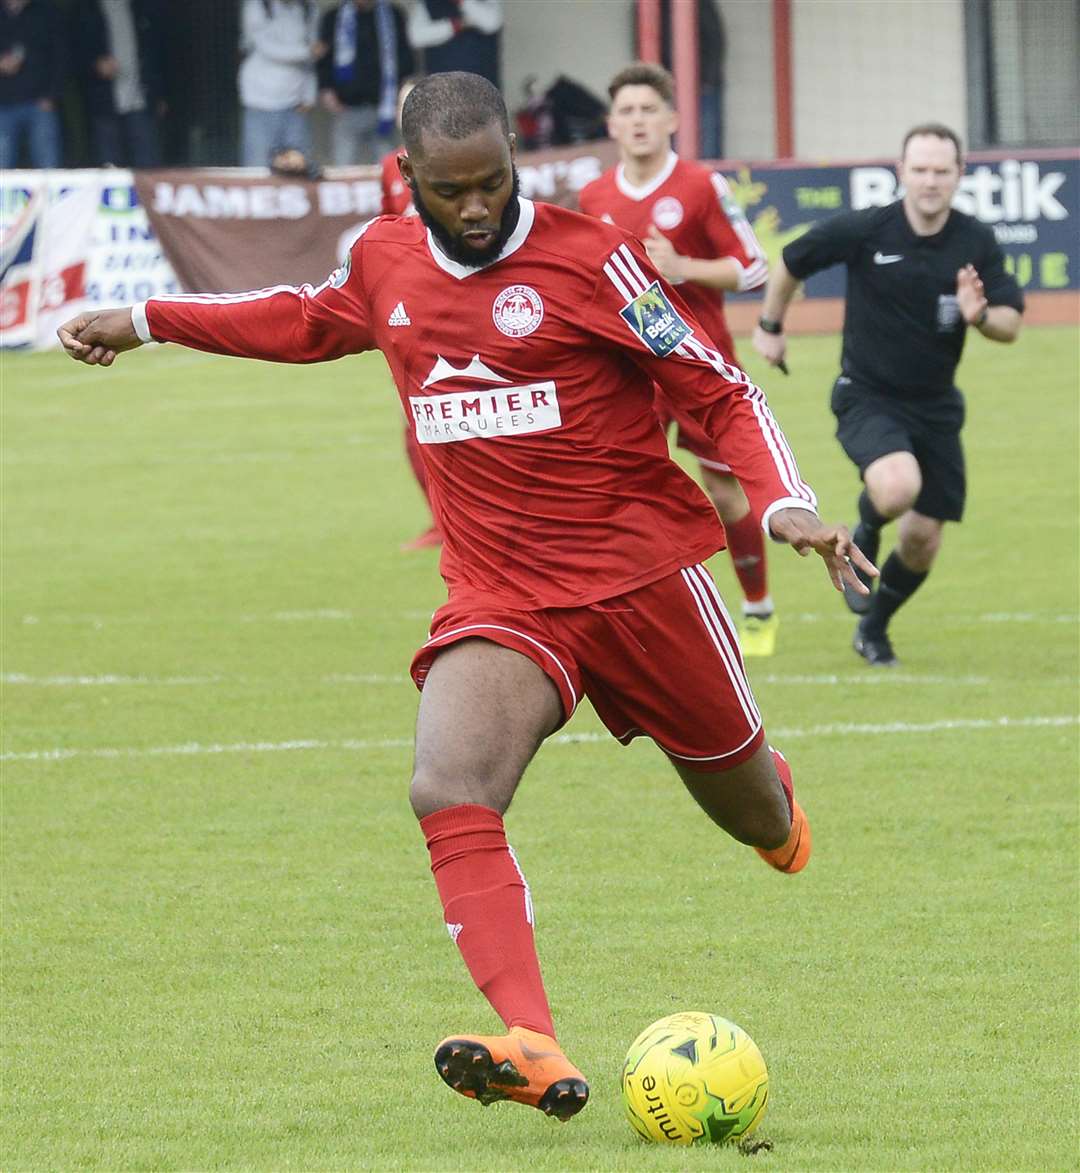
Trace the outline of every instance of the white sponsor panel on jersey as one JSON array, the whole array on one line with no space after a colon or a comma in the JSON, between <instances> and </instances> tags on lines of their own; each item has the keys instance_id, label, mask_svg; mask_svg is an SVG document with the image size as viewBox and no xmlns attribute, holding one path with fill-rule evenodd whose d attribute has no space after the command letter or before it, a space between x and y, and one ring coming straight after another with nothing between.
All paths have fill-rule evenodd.
<instances>
[{"instance_id":1,"label":"white sponsor panel on jersey","mask_svg":"<svg viewBox=\"0 0 1080 1173\"><path fill-rule=\"evenodd\" d=\"M555 429L562 425L555 381L544 381L531 384L469 390L429 396L410 396L409 400L417 441L422 444L437 444L526 434Z\"/></svg>"}]
</instances>

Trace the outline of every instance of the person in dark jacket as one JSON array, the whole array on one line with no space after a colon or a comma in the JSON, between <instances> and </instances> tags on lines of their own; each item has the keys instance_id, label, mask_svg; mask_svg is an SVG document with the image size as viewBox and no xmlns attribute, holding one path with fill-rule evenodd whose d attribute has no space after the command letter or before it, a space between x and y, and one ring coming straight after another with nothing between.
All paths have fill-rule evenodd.
<instances>
[{"instance_id":1,"label":"person in dark jacket","mask_svg":"<svg viewBox=\"0 0 1080 1173\"><path fill-rule=\"evenodd\" d=\"M58 107L65 81L66 65L59 15L50 0L0 0L0 171L18 167L20 160L20 151L25 138L30 164L36 168L60 167L62 144Z\"/></svg>"},{"instance_id":2,"label":"person in dark jacket","mask_svg":"<svg viewBox=\"0 0 1080 1173\"><path fill-rule=\"evenodd\" d=\"M84 0L77 6L77 63L91 127L93 162L97 165L110 164L140 168L159 166L161 162L159 120L165 114L164 39L162 0Z\"/></svg>"},{"instance_id":3,"label":"person in dark jacket","mask_svg":"<svg viewBox=\"0 0 1080 1173\"><path fill-rule=\"evenodd\" d=\"M504 19L501 0L413 0L408 27L412 48L424 53L424 72L428 74L461 71L479 74L500 87L500 34Z\"/></svg>"},{"instance_id":4,"label":"person in dark jacket","mask_svg":"<svg viewBox=\"0 0 1080 1173\"><path fill-rule=\"evenodd\" d=\"M331 161L336 165L376 162L390 150L396 133L396 110L400 83L413 71L413 54L406 35L404 16L396 5L385 0L346 0L323 15L320 23L319 42L327 47L317 66L321 104L332 116Z\"/></svg>"}]
</instances>

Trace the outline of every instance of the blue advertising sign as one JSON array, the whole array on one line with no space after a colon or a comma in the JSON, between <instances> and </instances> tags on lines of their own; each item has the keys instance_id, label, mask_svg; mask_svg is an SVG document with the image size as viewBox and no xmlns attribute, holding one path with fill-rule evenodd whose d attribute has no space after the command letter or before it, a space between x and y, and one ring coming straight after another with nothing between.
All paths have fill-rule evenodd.
<instances>
[{"instance_id":1,"label":"blue advertising sign","mask_svg":"<svg viewBox=\"0 0 1080 1173\"><path fill-rule=\"evenodd\" d=\"M991 226L1021 287L1034 292L1080 289L1080 151L1035 151L992 156L976 154L970 157L953 206ZM725 174L771 263L789 241L801 235L816 221L839 212L889 204L901 194L893 167L883 164L805 166L721 163L718 169ZM845 285L845 268L838 266L813 276L806 284L807 297L843 297Z\"/></svg>"}]
</instances>

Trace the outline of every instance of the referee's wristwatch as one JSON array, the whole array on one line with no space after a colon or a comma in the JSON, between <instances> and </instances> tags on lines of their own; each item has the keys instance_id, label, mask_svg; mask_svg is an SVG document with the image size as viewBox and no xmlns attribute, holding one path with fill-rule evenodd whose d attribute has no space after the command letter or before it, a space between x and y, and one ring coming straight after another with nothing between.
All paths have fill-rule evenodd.
<instances>
[{"instance_id":1,"label":"referee's wristwatch","mask_svg":"<svg viewBox=\"0 0 1080 1173\"><path fill-rule=\"evenodd\" d=\"M988 306L984 306L980 313L975 320L970 323L975 329L980 329L985 323L987 321L989 308Z\"/></svg>"},{"instance_id":2,"label":"referee's wristwatch","mask_svg":"<svg viewBox=\"0 0 1080 1173\"><path fill-rule=\"evenodd\" d=\"M783 326L781 321L760 316L758 324L761 329L766 333L773 335L779 335L783 333Z\"/></svg>"}]
</instances>

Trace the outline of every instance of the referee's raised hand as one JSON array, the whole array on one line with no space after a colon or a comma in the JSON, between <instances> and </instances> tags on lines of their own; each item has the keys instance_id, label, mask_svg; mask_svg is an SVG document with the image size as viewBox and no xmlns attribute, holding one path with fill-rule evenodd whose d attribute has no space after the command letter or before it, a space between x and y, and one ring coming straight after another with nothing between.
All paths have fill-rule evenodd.
<instances>
[{"instance_id":1,"label":"referee's raised hand","mask_svg":"<svg viewBox=\"0 0 1080 1173\"><path fill-rule=\"evenodd\" d=\"M857 566L869 579L878 577L879 571L853 541L847 528L841 525L827 525L813 512L806 509L786 508L776 510L769 519L769 532L776 540L785 541L804 558L814 551L824 560L834 589L843 592L845 584L861 595L869 595L869 589L855 572Z\"/></svg>"}]
</instances>

